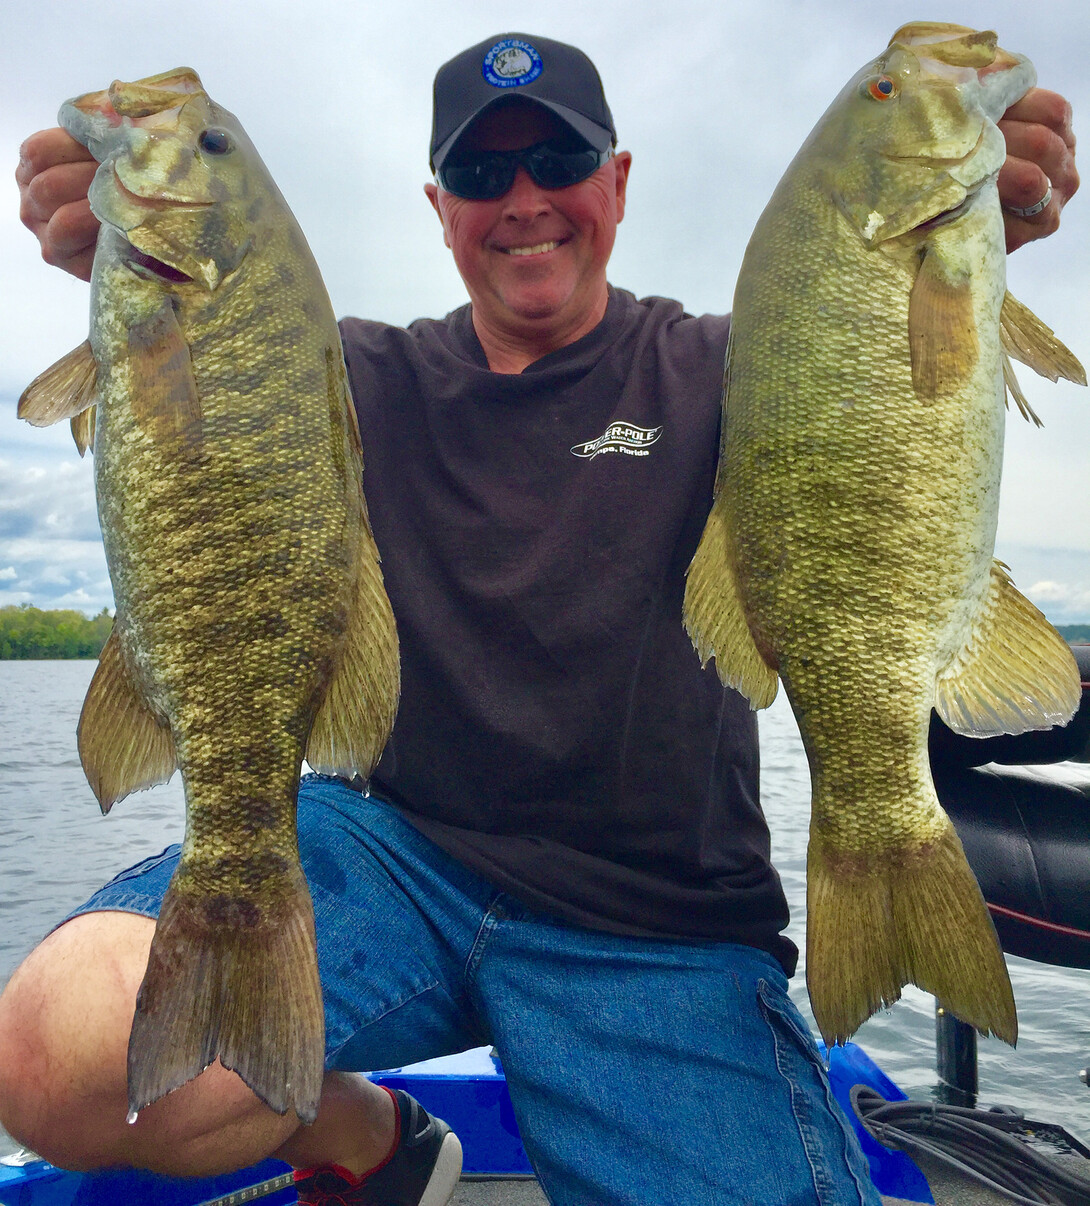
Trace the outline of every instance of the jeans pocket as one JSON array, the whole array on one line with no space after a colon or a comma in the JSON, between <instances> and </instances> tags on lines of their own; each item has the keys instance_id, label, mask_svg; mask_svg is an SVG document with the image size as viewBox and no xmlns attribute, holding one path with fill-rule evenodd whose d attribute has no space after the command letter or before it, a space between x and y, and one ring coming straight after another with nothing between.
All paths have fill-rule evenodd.
<instances>
[{"instance_id":1,"label":"jeans pocket","mask_svg":"<svg viewBox=\"0 0 1090 1206\"><path fill-rule=\"evenodd\" d=\"M777 1069L787 1082L798 1133L812 1173L816 1200L821 1206L843 1206L848 1202L876 1203L878 1198L855 1133L833 1096L824 1062L809 1029L786 993L762 978L757 985L758 1005L772 1035Z\"/></svg>"},{"instance_id":2,"label":"jeans pocket","mask_svg":"<svg viewBox=\"0 0 1090 1206\"><path fill-rule=\"evenodd\" d=\"M817 1046L808 1028L787 993L762 977L757 984L757 992L762 1013L771 1025L774 1017L807 1060L814 1064L825 1080L825 1065Z\"/></svg>"}]
</instances>

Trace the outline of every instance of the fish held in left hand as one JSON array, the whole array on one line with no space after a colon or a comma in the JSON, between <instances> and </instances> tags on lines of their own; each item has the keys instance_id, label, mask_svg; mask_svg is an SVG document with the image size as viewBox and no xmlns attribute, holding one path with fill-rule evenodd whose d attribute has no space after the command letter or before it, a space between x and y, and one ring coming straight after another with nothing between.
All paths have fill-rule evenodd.
<instances>
[{"instance_id":1,"label":"fish held in left hand","mask_svg":"<svg viewBox=\"0 0 1090 1206\"><path fill-rule=\"evenodd\" d=\"M782 678L806 748L814 788L807 872L807 980L816 1021L827 1044L845 1040L875 1010L896 1000L910 981L930 991L957 1017L1013 1043L1017 1032L1013 993L988 911L931 780L926 739L932 707L958 732L980 736L1050 727L1070 720L1081 694L1072 652L993 558L1004 425L1004 383L1026 412L1008 361L1011 355L1050 377L1086 382L1080 364L1038 319L1006 293L1003 225L996 182L1006 151L997 120L1035 82L1032 63L999 47L995 32L916 22L897 31L888 49L850 80L798 152L753 232L736 286L723 406L723 439L714 504L688 577L684 618L700 653L757 708L770 705Z\"/></svg>"},{"instance_id":2,"label":"fish held in left hand","mask_svg":"<svg viewBox=\"0 0 1090 1206\"><path fill-rule=\"evenodd\" d=\"M362 495L362 453L336 322L306 241L239 122L208 97L196 73L186 68L77 97L61 108L60 123L100 161L89 199L102 224L93 264L90 339L35 380L20 400L19 415L39 426L70 418L78 447L93 448L99 513L117 615L87 695L79 726L79 755L104 813L121 797L182 772L187 816L181 859L162 905L132 1026L128 1064L130 1108L134 1113L197 1075L217 1058L274 1110L314 1121L324 1073L324 1018L311 903L296 847L295 808L302 760L327 773L368 775L389 735L398 698L398 642Z\"/></svg>"}]
</instances>

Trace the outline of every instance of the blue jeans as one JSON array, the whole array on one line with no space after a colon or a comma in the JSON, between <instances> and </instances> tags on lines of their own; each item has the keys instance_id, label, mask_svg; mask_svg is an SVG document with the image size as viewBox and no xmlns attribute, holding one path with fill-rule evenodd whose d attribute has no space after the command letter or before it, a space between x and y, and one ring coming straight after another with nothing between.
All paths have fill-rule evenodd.
<instances>
[{"instance_id":1,"label":"blue jeans","mask_svg":"<svg viewBox=\"0 0 1090 1206\"><path fill-rule=\"evenodd\" d=\"M338 1070L386 1069L489 1043L498 1046L526 1150L553 1206L811 1206L880 1205L854 1134L832 1099L822 1062L806 1026L788 998L783 970L768 953L735 944L651 941L577 928L529 910L448 857L389 804L324 776L309 776L299 792L300 850L313 897L327 1028L327 1065ZM116 909L154 916L178 857L175 847L121 874L76 912Z\"/></svg>"}]
</instances>

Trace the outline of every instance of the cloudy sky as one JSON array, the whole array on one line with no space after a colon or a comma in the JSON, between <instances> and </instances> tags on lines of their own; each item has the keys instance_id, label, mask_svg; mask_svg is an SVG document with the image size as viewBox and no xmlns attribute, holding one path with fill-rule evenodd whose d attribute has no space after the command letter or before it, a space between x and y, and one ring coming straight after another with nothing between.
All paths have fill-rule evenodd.
<instances>
[{"instance_id":1,"label":"cloudy sky","mask_svg":"<svg viewBox=\"0 0 1090 1206\"><path fill-rule=\"evenodd\" d=\"M856 0L595 0L458 0L355 0L179 1L169 4L5 0L0 60L0 602L96 610L113 604L95 514L90 461L80 461L65 426L34 430L15 420L15 400L28 381L86 336L87 288L41 263L35 242L19 223L13 172L22 138L54 121L58 105L71 95L188 64L199 71L211 95L237 114L257 145L311 241L337 311L405 324L420 315L441 315L464 301L462 288L421 187L427 176L431 77L458 49L509 30L542 34L581 45L599 65L623 146L634 151L628 210L611 267L611 281L636 293L679 297L692 312L727 311L747 236L781 172L814 122L845 81L906 21L927 17L998 30L1002 44L1034 59L1041 83L1074 102L1077 129L1090 118L1090 11L1083 0L960 0L940 10L894 0L878 4ZM998 549L1020 584L1055 622L1090 621L1090 398L1085 390L1040 381L1023 369L1023 388L1046 425L1041 431L1010 417ZM1090 366L1090 185L1066 211L1059 235L1012 257L1010 287Z\"/></svg>"}]
</instances>

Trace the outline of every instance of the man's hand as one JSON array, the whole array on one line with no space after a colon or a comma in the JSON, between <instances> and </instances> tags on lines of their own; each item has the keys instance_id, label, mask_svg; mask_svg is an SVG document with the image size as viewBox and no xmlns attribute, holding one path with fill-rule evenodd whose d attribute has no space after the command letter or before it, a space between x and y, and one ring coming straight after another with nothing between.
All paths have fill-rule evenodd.
<instances>
[{"instance_id":1,"label":"man's hand","mask_svg":"<svg viewBox=\"0 0 1090 1206\"><path fill-rule=\"evenodd\" d=\"M84 280L89 280L99 224L91 212L86 194L98 165L86 149L60 127L35 133L23 144L16 176L21 198L20 218L40 241L43 259Z\"/></svg>"},{"instance_id":2,"label":"man's hand","mask_svg":"<svg viewBox=\"0 0 1090 1206\"><path fill-rule=\"evenodd\" d=\"M1035 88L1009 109L998 125L1006 138L1008 154L998 182L1004 217L1008 252L1054 232L1059 226L1061 210L1080 185L1074 161L1075 140L1069 103L1057 93ZM89 152L61 128L38 132L24 142L15 178L20 188L22 221L40 241L44 260L89 281L98 226L87 201L87 191L97 166ZM1051 200L1043 210L1027 219L1011 213L1007 207L1029 208L1043 199L1051 186Z\"/></svg>"},{"instance_id":3,"label":"man's hand","mask_svg":"<svg viewBox=\"0 0 1090 1206\"><path fill-rule=\"evenodd\" d=\"M1074 161L1075 139L1071 122L1071 107L1063 97L1051 91L1034 88L1008 110L998 124L1006 140L1008 155L997 182L1003 207L1008 254L1025 243L1052 234L1059 227L1061 210L1080 185ZM1031 208L1047 196L1050 187L1052 195L1048 205L1035 215L1022 217L1012 213L1008 207Z\"/></svg>"}]
</instances>

